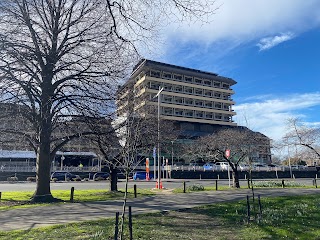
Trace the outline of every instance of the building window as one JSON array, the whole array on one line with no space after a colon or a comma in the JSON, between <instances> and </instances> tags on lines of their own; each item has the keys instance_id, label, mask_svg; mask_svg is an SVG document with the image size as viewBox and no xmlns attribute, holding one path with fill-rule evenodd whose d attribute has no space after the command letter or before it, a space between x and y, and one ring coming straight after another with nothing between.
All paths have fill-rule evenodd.
<instances>
[{"instance_id":1,"label":"building window","mask_svg":"<svg viewBox=\"0 0 320 240\"><path fill-rule=\"evenodd\" d=\"M160 71L151 70L150 75L152 77L160 78L160 73L161 75Z\"/></svg>"},{"instance_id":2,"label":"building window","mask_svg":"<svg viewBox=\"0 0 320 240\"><path fill-rule=\"evenodd\" d=\"M167 102L171 103L172 101L172 96L163 95L163 101L165 102Z\"/></svg>"},{"instance_id":3,"label":"building window","mask_svg":"<svg viewBox=\"0 0 320 240\"><path fill-rule=\"evenodd\" d=\"M173 113L173 109L171 108L163 108L163 114L166 115L172 115Z\"/></svg>"},{"instance_id":4,"label":"building window","mask_svg":"<svg viewBox=\"0 0 320 240\"><path fill-rule=\"evenodd\" d=\"M205 107L212 108L213 106L212 102L206 101L205 103Z\"/></svg>"},{"instance_id":5,"label":"building window","mask_svg":"<svg viewBox=\"0 0 320 240\"><path fill-rule=\"evenodd\" d=\"M214 97L217 98L221 98L221 93L217 92L214 92Z\"/></svg>"},{"instance_id":6,"label":"building window","mask_svg":"<svg viewBox=\"0 0 320 240\"><path fill-rule=\"evenodd\" d=\"M193 78L189 76L185 76L184 79L186 82L193 82Z\"/></svg>"},{"instance_id":7,"label":"building window","mask_svg":"<svg viewBox=\"0 0 320 240\"><path fill-rule=\"evenodd\" d=\"M150 85L150 89L159 89L160 85L160 83L156 82L151 82Z\"/></svg>"},{"instance_id":8,"label":"building window","mask_svg":"<svg viewBox=\"0 0 320 240\"><path fill-rule=\"evenodd\" d=\"M184 87L184 91L187 93L191 93L192 95L193 91L193 88L189 87Z\"/></svg>"},{"instance_id":9,"label":"building window","mask_svg":"<svg viewBox=\"0 0 320 240\"><path fill-rule=\"evenodd\" d=\"M181 81L182 79L182 75L178 75L174 74L173 77L174 81L175 80Z\"/></svg>"},{"instance_id":10,"label":"building window","mask_svg":"<svg viewBox=\"0 0 320 240\"><path fill-rule=\"evenodd\" d=\"M175 91L178 92L182 92L183 91L183 87L181 86L175 86Z\"/></svg>"},{"instance_id":11,"label":"building window","mask_svg":"<svg viewBox=\"0 0 320 240\"><path fill-rule=\"evenodd\" d=\"M222 88L227 89L229 89L229 86L231 85L224 83L223 82Z\"/></svg>"},{"instance_id":12,"label":"building window","mask_svg":"<svg viewBox=\"0 0 320 240\"><path fill-rule=\"evenodd\" d=\"M199 100L195 100L195 106L201 106L202 108L203 104L203 101Z\"/></svg>"},{"instance_id":13,"label":"building window","mask_svg":"<svg viewBox=\"0 0 320 240\"><path fill-rule=\"evenodd\" d=\"M183 110L179 109L175 109L175 115L178 116L183 116Z\"/></svg>"},{"instance_id":14,"label":"building window","mask_svg":"<svg viewBox=\"0 0 320 240\"><path fill-rule=\"evenodd\" d=\"M186 110L185 112L185 116L188 117L193 117L193 111L191 110Z\"/></svg>"},{"instance_id":15,"label":"building window","mask_svg":"<svg viewBox=\"0 0 320 240\"><path fill-rule=\"evenodd\" d=\"M170 73L164 72L162 76L163 76L163 78L167 79L171 79L172 78L172 74Z\"/></svg>"},{"instance_id":16,"label":"building window","mask_svg":"<svg viewBox=\"0 0 320 240\"><path fill-rule=\"evenodd\" d=\"M195 83L198 84L202 84L202 79L196 78L195 79Z\"/></svg>"},{"instance_id":17,"label":"building window","mask_svg":"<svg viewBox=\"0 0 320 240\"><path fill-rule=\"evenodd\" d=\"M171 84L165 84L164 86L164 90L169 91L171 91L173 87Z\"/></svg>"},{"instance_id":18,"label":"building window","mask_svg":"<svg viewBox=\"0 0 320 240\"><path fill-rule=\"evenodd\" d=\"M203 90L198 88L195 88L194 90L194 94L197 95L202 95L203 94Z\"/></svg>"},{"instance_id":19,"label":"building window","mask_svg":"<svg viewBox=\"0 0 320 240\"><path fill-rule=\"evenodd\" d=\"M215 119L217 120L221 120L222 118L222 114L218 113L215 114Z\"/></svg>"},{"instance_id":20,"label":"building window","mask_svg":"<svg viewBox=\"0 0 320 240\"><path fill-rule=\"evenodd\" d=\"M207 96L211 97L212 95L212 91L206 90L204 90L204 95Z\"/></svg>"},{"instance_id":21,"label":"building window","mask_svg":"<svg viewBox=\"0 0 320 240\"><path fill-rule=\"evenodd\" d=\"M203 84L207 86L211 86L212 84L211 80L205 79L203 82Z\"/></svg>"},{"instance_id":22,"label":"building window","mask_svg":"<svg viewBox=\"0 0 320 240\"><path fill-rule=\"evenodd\" d=\"M216 82L215 80L214 85L214 87L219 88L221 87L221 83L220 82Z\"/></svg>"},{"instance_id":23,"label":"building window","mask_svg":"<svg viewBox=\"0 0 320 240\"><path fill-rule=\"evenodd\" d=\"M175 103L180 104L184 103L183 102L183 98L181 97L175 97Z\"/></svg>"},{"instance_id":24,"label":"building window","mask_svg":"<svg viewBox=\"0 0 320 240\"><path fill-rule=\"evenodd\" d=\"M185 104L188 105L193 105L193 99L187 98L185 98Z\"/></svg>"},{"instance_id":25,"label":"building window","mask_svg":"<svg viewBox=\"0 0 320 240\"><path fill-rule=\"evenodd\" d=\"M195 117L199 118L203 118L204 114L202 111L195 111Z\"/></svg>"},{"instance_id":26,"label":"building window","mask_svg":"<svg viewBox=\"0 0 320 240\"><path fill-rule=\"evenodd\" d=\"M215 108L221 109L222 107L222 103L218 102L215 103Z\"/></svg>"},{"instance_id":27,"label":"building window","mask_svg":"<svg viewBox=\"0 0 320 240\"><path fill-rule=\"evenodd\" d=\"M213 117L213 113L206 113L206 118L208 119L212 119Z\"/></svg>"}]
</instances>

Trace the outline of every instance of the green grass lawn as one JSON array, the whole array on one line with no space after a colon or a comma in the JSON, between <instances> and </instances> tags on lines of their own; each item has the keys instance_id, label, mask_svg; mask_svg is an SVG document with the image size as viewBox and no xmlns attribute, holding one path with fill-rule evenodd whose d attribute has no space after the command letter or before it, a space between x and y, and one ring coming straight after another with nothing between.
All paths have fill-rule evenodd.
<instances>
[{"instance_id":1,"label":"green grass lawn","mask_svg":"<svg viewBox=\"0 0 320 240\"><path fill-rule=\"evenodd\" d=\"M194 239L198 240L219 239L253 239L303 239L307 240L314 239L320 239L320 195L309 195L305 196L283 197L261 199L262 207L262 217L258 223L258 208L257 199L254 201L255 205L251 207L253 215L248 225L246 215L247 209L245 200L241 201L216 204L191 209L133 216L133 239L173 239ZM0 232L0 239L97 239L113 239L114 229L114 219L107 219L95 221L69 224L23 231L18 231ZM125 239L128 239L127 222L126 224Z\"/></svg>"},{"instance_id":2,"label":"green grass lawn","mask_svg":"<svg viewBox=\"0 0 320 240\"><path fill-rule=\"evenodd\" d=\"M17 192L2 192L2 195L0 203L0 210L7 210L11 208L34 207L45 204L31 204L27 201L29 201L34 192L32 191L21 191ZM74 192L74 202L81 202L100 201L116 199L122 199L124 196L124 190L120 190L117 192L112 192L104 190L77 190L77 188ZM60 199L64 201L70 201L70 190L52 190L52 195L56 198ZM156 194L150 190L146 189L137 189L137 197L146 196ZM134 198L134 189L128 189L128 198Z\"/></svg>"}]
</instances>

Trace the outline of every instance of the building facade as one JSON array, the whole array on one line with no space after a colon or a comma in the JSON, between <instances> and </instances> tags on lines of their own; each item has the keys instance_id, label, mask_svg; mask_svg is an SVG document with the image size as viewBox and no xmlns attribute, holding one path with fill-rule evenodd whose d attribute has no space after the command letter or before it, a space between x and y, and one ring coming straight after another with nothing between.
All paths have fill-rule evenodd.
<instances>
[{"instance_id":1,"label":"building facade","mask_svg":"<svg viewBox=\"0 0 320 240\"><path fill-rule=\"evenodd\" d=\"M217 74L179 66L143 59L135 67L129 79L118 91L117 110L118 117L122 117L131 112L143 113L148 109L154 109L153 114L157 114L158 106L161 119L174 121L176 126L181 132L180 140L196 138L214 133L224 128L238 128L237 124L232 120L236 113L232 108L235 103L232 98L235 93L231 87L237 83L233 79L221 76ZM259 133L261 138L261 147L259 153L256 154L256 160L260 162L270 162L271 157L270 148L270 139ZM158 91L162 89L161 93L157 98Z\"/></svg>"},{"instance_id":2,"label":"building facade","mask_svg":"<svg viewBox=\"0 0 320 240\"><path fill-rule=\"evenodd\" d=\"M159 90L164 88L160 95L160 114L162 119L171 120L176 122L181 130L196 134L202 132L206 133L213 132L216 126L237 126L232 118L236 114L231 107L236 103L231 99L234 92L231 87L237 82L232 79L220 76L217 74L153 61L144 59L137 64L128 82L120 89L118 97L118 116L122 115L128 111L128 106L132 107L134 111L138 111L146 106L152 106L157 109L158 99L155 97Z\"/></svg>"}]
</instances>

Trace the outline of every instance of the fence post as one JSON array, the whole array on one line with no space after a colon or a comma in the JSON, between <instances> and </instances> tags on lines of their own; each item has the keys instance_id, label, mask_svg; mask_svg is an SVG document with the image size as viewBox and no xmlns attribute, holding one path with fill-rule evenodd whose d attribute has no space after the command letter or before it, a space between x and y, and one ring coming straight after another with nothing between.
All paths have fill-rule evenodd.
<instances>
[{"instance_id":1,"label":"fence post","mask_svg":"<svg viewBox=\"0 0 320 240\"><path fill-rule=\"evenodd\" d=\"M317 187L317 179L315 177L314 181L316 189Z\"/></svg>"},{"instance_id":2,"label":"fence post","mask_svg":"<svg viewBox=\"0 0 320 240\"><path fill-rule=\"evenodd\" d=\"M215 180L215 186L217 192L218 189L218 180Z\"/></svg>"},{"instance_id":3,"label":"fence post","mask_svg":"<svg viewBox=\"0 0 320 240\"><path fill-rule=\"evenodd\" d=\"M0 192L0 199L1 201L2 193L2 192Z\"/></svg>"},{"instance_id":4,"label":"fence post","mask_svg":"<svg viewBox=\"0 0 320 240\"><path fill-rule=\"evenodd\" d=\"M183 185L183 193L186 193L186 182L184 180Z\"/></svg>"},{"instance_id":5,"label":"fence post","mask_svg":"<svg viewBox=\"0 0 320 240\"><path fill-rule=\"evenodd\" d=\"M119 212L116 212L115 228L114 240L118 240L118 230L119 216Z\"/></svg>"},{"instance_id":6,"label":"fence post","mask_svg":"<svg viewBox=\"0 0 320 240\"><path fill-rule=\"evenodd\" d=\"M262 207L260 197L260 195L258 195L258 199L259 211L259 222L260 220L261 218L262 220Z\"/></svg>"},{"instance_id":7,"label":"fence post","mask_svg":"<svg viewBox=\"0 0 320 240\"><path fill-rule=\"evenodd\" d=\"M137 187L135 183L134 186L134 198L137 198Z\"/></svg>"},{"instance_id":8,"label":"fence post","mask_svg":"<svg viewBox=\"0 0 320 240\"><path fill-rule=\"evenodd\" d=\"M249 197L247 194L247 221L248 225L250 221L250 206Z\"/></svg>"},{"instance_id":9,"label":"fence post","mask_svg":"<svg viewBox=\"0 0 320 240\"><path fill-rule=\"evenodd\" d=\"M132 208L133 207L129 206L129 230L130 240L134 239L133 238L132 225Z\"/></svg>"},{"instance_id":10,"label":"fence post","mask_svg":"<svg viewBox=\"0 0 320 240\"><path fill-rule=\"evenodd\" d=\"M285 188L284 178L283 180L282 178L282 188Z\"/></svg>"},{"instance_id":11,"label":"fence post","mask_svg":"<svg viewBox=\"0 0 320 240\"><path fill-rule=\"evenodd\" d=\"M73 202L74 200L74 187L71 187L70 198L70 202Z\"/></svg>"}]
</instances>

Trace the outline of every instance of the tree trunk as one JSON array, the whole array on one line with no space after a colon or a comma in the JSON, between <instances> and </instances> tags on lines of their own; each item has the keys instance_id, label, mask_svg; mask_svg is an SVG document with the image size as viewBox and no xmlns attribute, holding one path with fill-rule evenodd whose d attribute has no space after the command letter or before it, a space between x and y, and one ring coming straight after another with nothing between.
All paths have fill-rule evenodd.
<instances>
[{"instance_id":1,"label":"tree trunk","mask_svg":"<svg viewBox=\"0 0 320 240\"><path fill-rule=\"evenodd\" d=\"M240 188L239 177L239 173L237 168L233 169L232 175L233 179L233 187L236 188Z\"/></svg>"},{"instance_id":2,"label":"tree trunk","mask_svg":"<svg viewBox=\"0 0 320 240\"><path fill-rule=\"evenodd\" d=\"M36 175L37 183L36 190L31 200L35 202L51 202L55 200L51 194L50 185L50 175L51 162L53 158L50 150L52 127L51 109L52 105L51 99L52 93L52 87L51 82L52 76L44 75L43 80L40 111L39 118L38 136L39 136L38 143L36 164L37 168L36 171Z\"/></svg>"},{"instance_id":3,"label":"tree trunk","mask_svg":"<svg viewBox=\"0 0 320 240\"><path fill-rule=\"evenodd\" d=\"M117 179L118 181L117 174L117 169L112 166L113 167L108 168L110 169L110 191L118 191L117 184Z\"/></svg>"},{"instance_id":4,"label":"tree trunk","mask_svg":"<svg viewBox=\"0 0 320 240\"><path fill-rule=\"evenodd\" d=\"M122 240L123 239L124 229L125 211L127 202L127 197L128 187L129 173L127 169L126 172L126 176L125 189L123 205L122 213L121 218L120 235L120 240Z\"/></svg>"}]
</instances>

